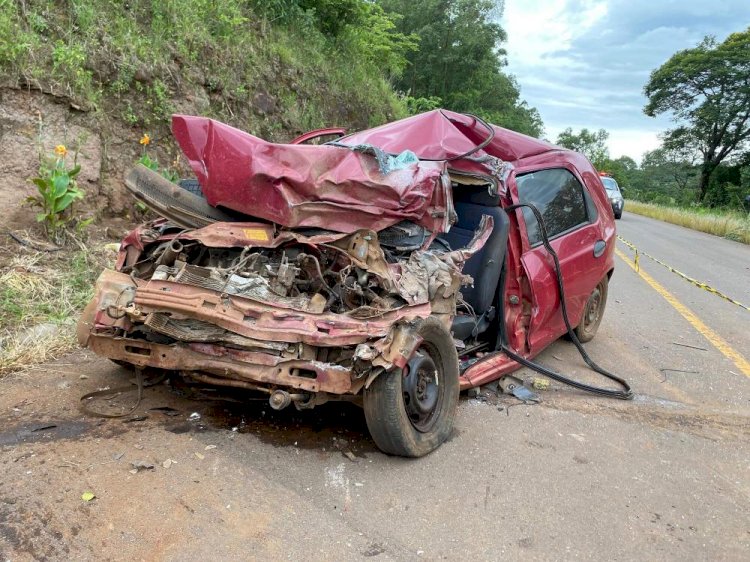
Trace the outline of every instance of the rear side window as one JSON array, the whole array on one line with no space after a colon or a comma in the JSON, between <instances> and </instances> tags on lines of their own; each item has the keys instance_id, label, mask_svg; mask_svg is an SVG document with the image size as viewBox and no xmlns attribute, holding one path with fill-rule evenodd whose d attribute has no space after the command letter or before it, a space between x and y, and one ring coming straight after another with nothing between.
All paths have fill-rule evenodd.
<instances>
[{"instance_id":1,"label":"rear side window","mask_svg":"<svg viewBox=\"0 0 750 562\"><path fill-rule=\"evenodd\" d=\"M583 187L573 174L565 169L548 169L521 175L516 178L519 200L523 203L530 203L537 207L543 218L546 227L547 233L550 238L589 222L586 199ZM527 227L529 243L534 246L542 241L540 228L533 213L529 208L523 207L522 210Z\"/></svg>"}]
</instances>

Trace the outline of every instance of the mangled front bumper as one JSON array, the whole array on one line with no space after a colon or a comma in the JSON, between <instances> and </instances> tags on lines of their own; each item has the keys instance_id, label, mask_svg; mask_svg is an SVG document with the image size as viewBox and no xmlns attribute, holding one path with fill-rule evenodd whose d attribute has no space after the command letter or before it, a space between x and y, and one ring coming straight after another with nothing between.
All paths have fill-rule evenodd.
<instances>
[{"instance_id":1,"label":"mangled front bumper","mask_svg":"<svg viewBox=\"0 0 750 562\"><path fill-rule=\"evenodd\" d=\"M386 370L404 366L419 342L413 322L430 315L430 304L410 306L388 312L374 319L362 320L339 314L317 314L278 308L240 296L221 294L211 290L167 281L144 281L106 269L97 282L96 295L83 314L78 327L79 342L101 356L139 366L213 375L218 380L240 381L270 388L277 387L335 394L357 393L365 383L370 367L374 365ZM321 348L351 347L352 353L347 365L319 360ZM143 325L176 341L172 344L148 341L136 335Z\"/></svg>"}]
</instances>

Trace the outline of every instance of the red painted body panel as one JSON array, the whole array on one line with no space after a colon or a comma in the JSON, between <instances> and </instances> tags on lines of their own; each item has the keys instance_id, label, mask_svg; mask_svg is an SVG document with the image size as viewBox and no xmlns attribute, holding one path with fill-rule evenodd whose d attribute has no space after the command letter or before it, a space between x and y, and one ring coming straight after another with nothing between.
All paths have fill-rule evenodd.
<instances>
[{"instance_id":1,"label":"red painted body panel","mask_svg":"<svg viewBox=\"0 0 750 562\"><path fill-rule=\"evenodd\" d=\"M437 233L447 229L446 217L450 186L444 162L415 162L383 174L375 156L332 145L295 145L270 143L224 124L206 118L174 115L172 124L175 137L198 179L208 203L267 220L286 227L317 227L348 233L365 228L377 231L404 220L411 220Z\"/></svg>"}]
</instances>

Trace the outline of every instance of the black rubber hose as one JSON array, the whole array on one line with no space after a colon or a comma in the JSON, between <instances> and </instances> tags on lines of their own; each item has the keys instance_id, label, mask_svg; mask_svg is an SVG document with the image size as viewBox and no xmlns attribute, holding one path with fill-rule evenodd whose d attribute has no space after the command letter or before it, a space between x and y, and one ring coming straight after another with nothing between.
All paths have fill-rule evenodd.
<instances>
[{"instance_id":1,"label":"black rubber hose","mask_svg":"<svg viewBox=\"0 0 750 562\"><path fill-rule=\"evenodd\" d=\"M624 390L613 390L586 384L566 377L546 367L533 362L521 356L509 347L504 327L500 322L500 349L516 362L557 381L584 391L618 399L629 400L633 398L633 393L628 383L622 378L601 367L590 358L583 345L578 339L571 325L568 315L562 274L559 259L555 251L550 244L545 224L542 216L537 207L528 203L521 203L504 208L508 213L522 207L527 207L532 211L538 223L544 246L553 258L557 281L557 287L561 305L561 312L569 336L587 365L594 371L622 386Z\"/></svg>"},{"instance_id":2,"label":"black rubber hose","mask_svg":"<svg viewBox=\"0 0 750 562\"><path fill-rule=\"evenodd\" d=\"M444 161L448 162L465 158L485 148L495 138L495 131L484 119L472 114L464 113L463 115L473 118L486 128L488 132L488 135L482 142L463 154L456 155L445 159L439 159L419 158L423 161ZM441 114L450 121L452 120L441 110Z\"/></svg>"}]
</instances>

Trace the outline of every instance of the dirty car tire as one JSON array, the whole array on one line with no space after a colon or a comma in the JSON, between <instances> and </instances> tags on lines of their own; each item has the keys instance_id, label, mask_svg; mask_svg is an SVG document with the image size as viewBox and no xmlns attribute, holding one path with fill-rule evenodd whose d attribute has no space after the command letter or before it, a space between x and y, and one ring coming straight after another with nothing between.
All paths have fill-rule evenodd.
<instances>
[{"instance_id":1,"label":"dirty car tire","mask_svg":"<svg viewBox=\"0 0 750 562\"><path fill-rule=\"evenodd\" d=\"M591 341L595 336L602 319L606 305L608 290L608 276L605 276L596 286L589 297L584 308L580 324L575 329L575 333L579 341L583 343Z\"/></svg>"},{"instance_id":2,"label":"dirty car tire","mask_svg":"<svg viewBox=\"0 0 750 562\"><path fill-rule=\"evenodd\" d=\"M379 375L364 393L364 411L368 428L375 443L383 452L406 457L422 457L438 447L452 434L459 393L459 363L453 340L449 332L437 318L429 317L418 326L418 334L423 340L409 364L412 368L399 369ZM421 393L418 401L415 392Z\"/></svg>"}]
</instances>

